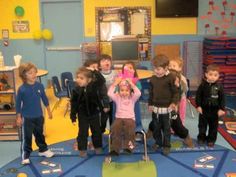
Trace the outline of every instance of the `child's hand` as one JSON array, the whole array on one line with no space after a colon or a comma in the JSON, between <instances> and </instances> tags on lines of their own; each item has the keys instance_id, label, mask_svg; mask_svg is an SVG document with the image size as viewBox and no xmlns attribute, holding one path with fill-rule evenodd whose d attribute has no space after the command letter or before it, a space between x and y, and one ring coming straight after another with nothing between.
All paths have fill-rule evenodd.
<instances>
[{"instance_id":1,"label":"child's hand","mask_svg":"<svg viewBox=\"0 0 236 177\"><path fill-rule=\"evenodd\" d=\"M148 106L148 110L149 112L153 112L153 106Z\"/></svg>"},{"instance_id":2,"label":"child's hand","mask_svg":"<svg viewBox=\"0 0 236 177\"><path fill-rule=\"evenodd\" d=\"M225 115L225 111L224 111L220 109L220 111L219 109L217 115L218 113L218 117L220 117L224 115Z\"/></svg>"},{"instance_id":3,"label":"child's hand","mask_svg":"<svg viewBox=\"0 0 236 177\"><path fill-rule=\"evenodd\" d=\"M16 121L16 125L19 127L23 126L22 125L22 120L21 116L17 116Z\"/></svg>"},{"instance_id":4,"label":"child's hand","mask_svg":"<svg viewBox=\"0 0 236 177\"><path fill-rule=\"evenodd\" d=\"M117 77L114 82L114 85L117 85L121 82L122 78L121 77Z\"/></svg>"},{"instance_id":5,"label":"child's hand","mask_svg":"<svg viewBox=\"0 0 236 177\"><path fill-rule=\"evenodd\" d=\"M103 111L106 113L111 109L109 108L103 108Z\"/></svg>"},{"instance_id":6,"label":"child's hand","mask_svg":"<svg viewBox=\"0 0 236 177\"><path fill-rule=\"evenodd\" d=\"M197 107L197 111L201 114L202 114L202 108L201 107Z\"/></svg>"},{"instance_id":7,"label":"child's hand","mask_svg":"<svg viewBox=\"0 0 236 177\"><path fill-rule=\"evenodd\" d=\"M176 104L172 103L169 105L169 109L173 111L177 111L176 112L178 111L177 108Z\"/></svg>"},{"instance_id":8,"label":"child's hand","mask_svg":"<svg viewBox=\"0 0 236 177\"><path fill-rule=\"evenodd\" d=\"M85 68L91 71L93 71L96 70L92 67L87 67Z\"/></svg>"},{"instance_id":9,"label":"child's hand","mask_svg":"<svg viewBox=\"0 0 236 177\"><path fill-rule=\"evenodd\" d=\"M53 118L52 112L50 110L48 113L48 118L51 119Z\"/></svg>"},{"instance_id":10,"label":"child's hand","mask_svg":"<svg viewBox=\"0 0 236 177\"><path fill-rule=\"evenodd\" d=\"M76 122L72 122L73 125L76 126Z\"/></svg>"}]
</instances>

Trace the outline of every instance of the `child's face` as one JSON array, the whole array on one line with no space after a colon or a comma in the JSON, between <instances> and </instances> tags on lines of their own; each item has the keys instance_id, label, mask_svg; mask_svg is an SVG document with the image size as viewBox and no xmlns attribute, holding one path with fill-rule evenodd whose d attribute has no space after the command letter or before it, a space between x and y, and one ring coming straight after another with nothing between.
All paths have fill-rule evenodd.
<instances>
[{"instance_id":1,"label":"child's face","mask_svg":"<svg viewBox=\"0 0 236 177\"><path fill-rule=\"evenodd\" d=\"M102 71L110 71L111 69L111 60L109 59L102 59L100 62L100 67Z\"/></svg>"},{"instance_id":2,"label":"child's face","mask_svg":"<svg viewBox=\"0 0 236 177\"><path fill-rule=\"evenodd\" d=\"M32 68L24 74L26 74L26 82L29 84L34 84L36 82L37 78L37 70L34 68Z\"/></svg>"},{"instance_id":3,"label":"child's face","mask_svg":"<svg viewBox=\"0 0 236 177\"><path fill-rule=\"evenodd\" d=\"M169 69L172 69L178 72L181 72L182 68L180 66L176 61L170 60L169 65Z\"/></svg>"},{"instance_id":4,"label":"child's face","mask_svg":"<svg viewBox=\"0 0 236 177\"><path fill-rule=\"evenodd\" d=\"M77 83L80 87L86 87L89 83L91 80L91 79L86 77L84 74L80 73L77 75L76 81Z\"/></svg>"},{"instance_id":5,"label":"child's face","mask_svg":"<svg viewBox=\"0 0 236 177\"><path fill-rule=\"evenodd\" d=\"M119 89L119 93L121 97L125 97L125 98L130 96L130 88L129 87L125 85L118 86L121 87Z\"/></svg>"},{"instance_id":6,"label":"child's face","mask_svg":"<svg viewBox=\"0 0 236 177\"><path fill-rule=\"evenodd\" d=\"M219 76L220 76L218 71L209 71L206 73L205 74L207 81L207 82L211 83L215 83L219 78Z\"/></svg>"},{"instance_id":7,"label":"child's face","mask_svg":"<svg viewBox=\"0 0 236 177\"><path fill-rule=\"evenodd\" d=\"M161 67L158 67L154 68L154 71L157 77L162 77L166 74L167 68L168 67L165 68Z\"/></svg>"},{"instance_id":8,"label":"child's face","mask_svg":"<svg viewBox=\"0 0 236 177\"><path fill-rule=\"evenodd\" d=\"M132 73L136 72L135 71L132 64L127 64L124 66L124 70L125 69L131 72Z\"/></svg>"}]
</instances>

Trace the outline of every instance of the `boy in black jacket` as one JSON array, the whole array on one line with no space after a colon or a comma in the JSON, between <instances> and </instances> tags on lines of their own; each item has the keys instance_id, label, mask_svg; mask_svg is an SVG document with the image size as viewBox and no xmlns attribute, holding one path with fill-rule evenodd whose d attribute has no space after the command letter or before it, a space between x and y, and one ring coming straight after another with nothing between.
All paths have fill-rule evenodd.
<instances>
[{"instance_id":1,"label":"boy in black jacket","mask_svg":"<svg viewBox=\"0 0 236 177\"><path fill-rule=\"evenodd\" d=\"M102 149L102 134L100 126L100 119L99 115L100 111L99 106L100 108L100 99L96 91L104 85L105 81L104 77L100 73L100 72L88 67L80 67L76 74L76 80L77 84L76 88L72 91L71 106L71 112L70 117L74 125L78 117L78 122L79 130L77 140L78 144L78 148L80 152L81 157L87 157L87 146L88 130L90 127L92 134L92 140L95 150L96 154L100 153Z\"/></svg>"},{"instance_id":2,"label":"boy in black jacket","mask_svg":"<svg viewBox=\"0 0 236 177\"><path fill-rule=\"evenodd\" d=\"M226 113L224 112L225 106L225 101L223 87L218 83L217 82L219 78L220 74L219 73L219 68L216 64L212 64L206 67L205 78L197 89L196 98L197 111L199 112L199 118L198 129L199 127L198 141L199 145L203 145L206 141L209 147L213 147L217 138L218 120L219 117L224 115ZM207 127L208 125L208 135L206 135Z\"/></svg>"}]
</instances>

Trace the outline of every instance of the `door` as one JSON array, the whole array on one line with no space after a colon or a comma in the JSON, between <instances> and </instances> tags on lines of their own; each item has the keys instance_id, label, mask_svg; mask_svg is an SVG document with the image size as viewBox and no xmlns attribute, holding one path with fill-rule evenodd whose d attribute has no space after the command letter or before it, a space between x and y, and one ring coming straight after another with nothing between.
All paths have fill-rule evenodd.
<instances>
[{"instance_id":1,"label":"door","mask_svg":"<svg viewBox=\"0 0 236 177\"><path fill-rule=\"evenodd\" d=\"M84 27L83 26L83 5L81 0L77 0L57 1L46 0L41 3L42 21L42 29L50 29L53 34L53 39L48 41L44 40L44 52L45 57L44 58L45 68L49 71L48 75L48 79L55 75L60 76L60 73L67 71L69 71L74 74L77 68L82 65L81 61L80 46L83 41L84 32L83 31Z\"/></svg>"}]
</instances>

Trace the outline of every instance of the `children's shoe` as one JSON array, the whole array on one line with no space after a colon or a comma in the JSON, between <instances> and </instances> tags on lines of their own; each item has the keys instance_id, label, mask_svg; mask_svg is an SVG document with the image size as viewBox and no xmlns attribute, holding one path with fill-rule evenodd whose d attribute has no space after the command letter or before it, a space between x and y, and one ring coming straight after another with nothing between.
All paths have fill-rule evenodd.
<instances>
[{"instance_id":1,"label":"children's shoe","mask_svg":"<svg viewBox=\"0 0 236 177\"><path fill-rule=\"evenodd\" d=\"M202 146L206 143L202 140L198 140L198 145L200 146Z\"/></svg>"},{"instance_id":2,"label":"children's shoe","mask_svg":"<svg viewBox=\"0 0 236 177\"><path fill-rule=\"evenodd\" d=\"M127 148L123 149L124 152L128 154L132 154L132 150L131 150Z\"/></svg>"},{"instance_id":3,"label":"children's shoe","mask_svg":"<svg viewBox=\"0 0 236 177\"><path fill-rule=\"evenodd\" d=\"M102 148L95 148L95 154L101 154L102 152Z\"/></svg>"},{"instance_id":4,"label":"children's shoe","mask_svg":"<svg viewBox=\"0 0 236 177\"><path fill-rule=\"evenodd\" d=\"M208 142L207 145L208 147L213 148L214 146L214 142Z\"/></svg>"},{"instance_id":5,"label":"children's shoe","mask_svg":"<svg viewBox=\"0 0 236 177\"><path fill-rule=\"evenodd\" d=\"M147 133L146 134L146 139L149 139L153 137L153 132L152 131L148 129Z\"/></svg>"},{"instance_id":6,"label":"children's shoe","mask_svg":"<svg viewBox=\"0 0 236 177\"><path fill-rule=\"evenodd\" d=\"M87 151L79 151L79 156L83 158L87 157Z\"/></svg>"},{"instance_id":7,"label":"children's shoe","mask_svg":"<svg viewBox=\"0 0 236 177\"><path fill-rule=\"evenodd\" d=\"M114 151L112 151L108 154L111 156L119 156L119 153L113 150Z\"/></svg>"},{"instance_id":8,"label":"children's shoe","mask_svg":"<svg viewBox=\"0 0 236 177\"><path fill-rule=\"evenodd\" d=\"M54 153L50 150L46 150L48 151L40 152L38 154L39 156L43 156L49 158L53 157L54 155Z\"/></svg>"},{"instance_id":9,"label":"children's shoe","mask_svg":"<svg viewBox=\"0 0 236 177\"><path fill-rule=\"evenodd\" d=\"M166 157L170 152L170 148L168 147L164 147L163 149L163 153Z\"/></svg>"},{"instance_id":10,"label":"children's shoe","mask_svg":"<svg viewBox=\"0 0 236 177\"><path fill-rule=\"evenodd\" d=\"M88 141L87 146L88 149L91 150L95 150L95 149L92 142L90 141Z\"/></svg>"},{"instance_id":11,"label":"children's shoe","mask_svg":"<svg viewBox=\"0 0 236 177\"><path fill-rule=\"evenodd\" d=\"M192 140L189 135L184 139L184 144L188 146L190 148L194 148L194 145Z\"/></svg>"},{"instance_id":12,"label":"children's shoe","mask_svg":"<svg viewBox=\"0 0 236 177\"><path fill-rule=\"evenodd\" d=\"M28 159L23 159L21 162L22 165L26 165L30 164L30 160Z\"/></svg>"},{"instance_id":13,"label":"children's shoe","mask_svg":"<svg viewBox=\"0 0 236 177\"><path fill-rule=\"evenodd\" d=\"M77 151L78 151L78 143L76 142L74 142L73 147L74 150Z\"/></svg>"},{"instance_id":14,"label":"children's shoe","mask_svg":"<svg viewBox=\"0 0 236 177\"><path fill-rule=\"evenodd\" d=\"M160 147L160 146L156 144L153 144L152 147L153 150L156 151L161 148Z\"/></svg>"}]
</instances>

